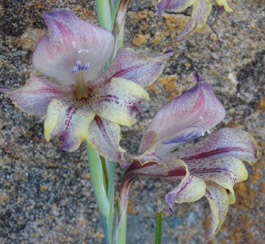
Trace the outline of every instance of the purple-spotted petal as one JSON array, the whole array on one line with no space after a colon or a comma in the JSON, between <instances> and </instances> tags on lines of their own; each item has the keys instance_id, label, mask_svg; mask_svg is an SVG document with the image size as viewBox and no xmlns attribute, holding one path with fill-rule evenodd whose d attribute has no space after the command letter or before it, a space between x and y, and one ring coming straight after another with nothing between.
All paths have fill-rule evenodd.
<instances>
[{"instance_id":1,"label":"purple-spotted petal","mask_svg":"<svg viewBox=\"0 0 265 244\"><path fill-rule=\"evenodd\" d=\"M105 119L99 118L101 117L96 116L92 122L90 124L88 130L88 136L87 140L90 145L98 151L102 155L109 160L122 163L124 161L123 157L123 153L126 151L119 146L120 138L120 126Z\"/></svg>"},{"instance_id":2,"label":"purple-spotted petal","mask_svg":"<svg viewBox=\"0 0 265 244\"><path fill-rule=\"evenodd\" d=\"M234 157L229 156L225 156L217 159L208 159L200 161L194 161L196 162L189 161L188 165L191 173L199 178L204 180L206 182L212 181L221 186L229 191L229 203L231 204L235 202L235 197L233 188L234 184L246 180L248 176L248 173L242 161Z\"/></svg>"},{"instance_id":3,"label":"purple-spotted petal","mask_svg":"<svg viewBox=\"0 0 265 244\"><path fill-rule=\"evenodd\" d=\"M230 128L223 128L218 130L211 134L201 141L192 146L186 148L172 153L170 157L172 160L176 158L180 158L189 164L192 162L199 163L197 162L203 161L202 162L208 159L215 159L226 156L232 156L247 162L252 163L257 161L257 156L258 152L257 149L257 145L253 137L248 133L241 130Z\"/></svg>"},{"instance_id":4,"label":"purple-spotted petal","mask_svg":"<svg viewBox=\"0 0 265 244\"><path fill-rule=\"evenodd\" d=\"M210 228L207 235L207 241L219 231L221 226L223 223L228 210L229 200L227 193L225 189L217 185L207 185L206 192L205 196L206 196L210 205L211 211L211 219Z\"/></svg>"},{"instance_id":5,"label":"purple-spotted petal","mask_svg":"<svg viewBox=\"0 0 265 244\"><path fill-rule=\"evenodd\" d=\"M55 9L44 15L45 21L49 29L49 35L42 37L37 46L33 54L33 63L37 70L49 76L54 78L64 84L73 85L75 80L75 76L77 72L82 76L85 81L92 80L97 78L112 54L114 46L114 39L112 34L108 31L100 27L88 23L75 16L70 10L60 9Z\"/></svg>"},{"instance_id":6,"label":"purple-spotted petal","mask_svg":"<svg viewBox=\"0 0 265 244\"><path fill-rule=\"evenodd\" d=\"M139 85L132 81L121 78L113 78L109 84L99 89L96 93L100 94L98 99L92 106L93 111L99 116L118 124L123 125L130 126L136 122L135 118L136 110L141 111L139 104L140 100L149 100L148 93Z\"/></svg>"},{"instance_id":7,"label":"purple-spotted petal","mask_svg":"<svg viewBox=\"0 0 265 244\"><path fill-rule=\"evenodd\" d=\"M137 177L159 178L178 183L184 178L186 174L186 170L185 166L182 161L178 160L173 161L175 162L170 162L166 164L162 162L157 158L156 161L147 161L143 164L139 161L134 161L128 168L124 177L124 180L126 180Z\"/></svg>"},{"instance_id":8,"label":"purple-spotted petal","mask_svg":"<svg viewBox=\"0 0 265 244\"><path fill-rule=\"evenodd\" d=\"M194 1L192 14L190 19L188 23L182 32L178 35L177 40L182 40L192 34L195 30L200 28L204 26L206 24L208 17L210 14L212 7L212 0L196 0L198 1Z\"/></svg>"},{"instance_id":9,"label":"purple-spotted petal","mask_svg":"<svg viewBox=\"0 0 265 244\"><path fill-rule=\"evenodd\" d=\"M194 0L162 0L156 5L157 11L158 16L161 17L163 12L166 11L178 13L183 11L190 6L196 1Z\"/></svg>"},{"instance_id":10,"label":"purple-spotted petal","mask_svg":"<svg viewBox=\"0 0 265 244\"><path fill-rule=\"evenodd\" d=\"M34 76L32 76L23 87L15 90L7 89L0 89L0 92L4 92L11 98L15 105L25 112L36 115L41 116L45 115L49 104L51 100L55 98L60 99L66 96L70 96L74 92L67 87L60 86L56 84L52 83L45 79Z\"/></svg>"},{"instance_id":11,"label":"purple-spotted petal","mask_svg":"<svg viewBox=\"0 0 265 244\"><path fill-rule=\"evenodd\" d=\"M49 105L47 111L47 115L44 124L44 131L45 137L47 141L56 136L60 136L63 141L62 147L64 150L71 151L78 149L82 141L88 138L88 128L90 123L93 119L95 115L87 106L76 107L75 102L68 100L63 100L53 99Z\"/></svg>"},{"instance_id":12,"label":"purple-spotted petal","mask_svg":"<svg viewBox=\"0 0 265 244\"><path fill-rule=\"evenodd\" d=\"M138 54L131 49L127 48L121 48L112 62L108 69L104 75L97 83L108 82L114 77L121 78L133 81L139 85L143 87L151 85L157 78L162 71L165 64L168 58L172 54L171 50L162 55L154 58L149 58L145 56Z\"/></svg>"},{"instance_id":13,"label":"purple-spotted petal","mask_svg":"<svg viewBox=\"0 0 265 244\"><path fill-rule=\"evenodd\" d=\"M216 0L217 4L224 7L224 10L227 12L232 12L232 10L228 5L226 0Z\"/></svg>"},{"instance_id":14,"label":"purple-spotted petal","mask_svg":"<svg viewBox=\"0 0 265 244\"><path fill-rule=\"evenodd\" d=\"M206 185L204 181L197 177L193 175L188 171L188 167L187 166L183 161L177 159L176 164L179 164L186 167L186 174L185 176L178 185L178 186L166 195L165 199L168 206L169 211L172 213L173 203L193 202L198 200L205 195Z\"/></svg>"},{"instance_id":15,"label":"purple-spotted petal","mask_svg":"<svg viewBox=\"0 0 265 244\"><path fill-rule=\"evenodd\" d=\"M146 138L152 134L154 138L156 138L155 150L158 156L160 156L163 160L168 161L167 159L170 155L171 152L175 150L178 144L197 138L204 135L206 131L208 131L218 123L225 117L225 112L224 108L214 94L210 85L200 81L196 84L197 85L180 96L172 100L162 107L158 111L145 132L140 145L140 152L147 148L145 144Z\"/></svg>"}]
</instances>

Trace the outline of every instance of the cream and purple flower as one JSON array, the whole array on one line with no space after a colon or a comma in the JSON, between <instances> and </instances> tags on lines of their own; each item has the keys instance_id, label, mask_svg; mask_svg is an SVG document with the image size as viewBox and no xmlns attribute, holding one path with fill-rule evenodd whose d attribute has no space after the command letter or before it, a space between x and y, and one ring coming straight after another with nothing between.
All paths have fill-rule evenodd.
<instances>
[{"instance_id":1,"label":"cream and purple flower","mask_svg":"<svg viewBox=\"0 0 265 244\"><path fill-rule=\"evenodd\" d=\"M234 184L246 180L248 176L247 171L242 161L246 161L252 163L257 160L257 146L252 136L245 132L240 130L229 128L220 129L212 133L195 144L182 149L178 149L178 145L202 136L211 129L225 117L225 112L224 108L214 94L210 85L204 82L202 77L196 74L197 84L185 93L169 102L161 108L159 110L143 135L140 145L140 153L136 156L131 156L134 160L127 170L123 178L121 193L121 204L126 207L130 187L135 177L148 177L159 178L174 182L178 184L172 191L167 194L165 198L169 211L172 212L174 203L192 202L198 200L204 196L208 199L211 210L211 224L207 239L214 235L220 228L224 220L228 210L228 205L235 202L235 197L233 188Z\"/></svg>"},{"instance_id":2,"label":"cream and purple flower","mask_svg":"<svg viewBox=\"0 0 265 244\"><path fill-rule=\"evenodd\" d=\"M122 161L124 150L119 146L120 134L120 125L130 126L136 122L135 114L139 107L141 100L148 100L149 96L143 88L153 83L163 68L169 53L152 59L136 54L133 50L124 48L120 49L106 71L105 67L112 57L114 50L114 38L112 33L100 27L88 23L75 16L70 10L56 9L44 15L44 19L49 29L49 34L41 38L34 51L32 61L35 68L46 76L52 78L49 80L32 75L23 88L15 90L1 88L0 91L6 93L20 109L28 113L45 118L44 126L45 132L45 137L48 141L55 136L61 137L63 141L62 149L73 151L77 149L83 140L87 140L92 146L108 159L116 161Z\"/></svg>"},{"instance_id":3,"label":"cream and purple flower","mask_svg":"<svg viewBox=\"0 0 265 244\"><path fill-rule=\"evenodd\" d=\"M210 14L212 7L212 0L162 0L156 5L157 9L157 14L161 17L163 12L165 11L177 13L184 11L187 7L193 6L191 17L187 25L186 26L179 35L178 34L177 40L182 40L190 35L205 25ZM223 7L225 11L230 12L232 12L232 10L228 5L226 0L216 0L217 4Z\"/></svg>"}]
</instances>

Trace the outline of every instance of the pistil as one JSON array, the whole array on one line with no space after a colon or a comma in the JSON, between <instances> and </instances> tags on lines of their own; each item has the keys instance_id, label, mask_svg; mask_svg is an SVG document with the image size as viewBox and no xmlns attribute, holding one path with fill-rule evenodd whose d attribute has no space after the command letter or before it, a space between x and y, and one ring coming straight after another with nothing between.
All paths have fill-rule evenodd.
<instances>
[{"instance_id":1,"label":"pistil","mask_svg":"<svg viewBox=\"0 0 265 244\"><path fill-rule=\"evenodd\" d=\"M83 74L79 72L79 73L76 74L76 78L75 80L76 84L75 88L76 98L78 99L87 98L88 96L88 91L87 87L83 78Z\"/></svg>"},{"instance_id":2,"label":"pistil","mask_svg":"<svg viewBox=\"0 0 265 244\"><path fill-rule=\"evenodd\" d=\"M83 71L88 69L89 67L89 63L85 63L83 66L80 60L77 60L76 64L75 65L72 69L72 73L75 74L75 81L76 85L75 88L76 98L78 99L87 98L88 96L88 91L84 78Z\"/></svg>"}]
</instances>

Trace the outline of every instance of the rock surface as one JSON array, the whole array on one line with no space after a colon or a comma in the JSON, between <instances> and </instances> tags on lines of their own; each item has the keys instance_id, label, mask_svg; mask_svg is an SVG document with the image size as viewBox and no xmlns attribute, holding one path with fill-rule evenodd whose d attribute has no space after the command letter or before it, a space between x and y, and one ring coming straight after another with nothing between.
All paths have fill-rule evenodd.
<instances>
[{"instance_id":1,"label":"rock surface","mask_svg":"<svg viewBox=\"0 0 265 244\"><path fill-rule=\"evenodd\" d=\"M261 153L259 162L252 167L248 167L250 177L247 181L236 186L237 203L231 206L223 227L211 243L234 244L263 244L265 239L264 207L265 193L264 167L265 112L265 72L264 68L265 44L265 28L264 24L265 10L264 0L237 0L229 1L234 11L230 13L220 13L215 5L205 28L181 43L175 41L176 35L187 21L190 9L183 14L164 14L162 19L156 18L155 9L149 0L132 0L128 12L126 30L125 46L131 46L139 52L149 55L157 55L172 46L175 53L168 63L160 79L149 90L152 103L143 105L144 113L138 116L138 123L131 128L124 128L122 145L130 151L135 152L143 130L159 107L171 98L180 94L194 84L192 73L197 70L202 72L227 110L227 116L219 126L240 128L250 132L257 140ZM46 143L43 134L43 124L40 119L28 116L15 108L11 101L0 93L1 106L0 115L0 244L89 243L102 243L104 237L100 219L92 190L84 145L77 152L71 153L61 151L59 139ZM31 57L33 49L38 40L47 30L41 14L54 8L70 8L77 14L91 23L97 23L93 1L77 0L61 1L57 0L47 1L19 1L7 0L0 4L1 41L0 64L1 76L0 87L21 87L29 76L31 69ZM136 181L132 190L129 206L128 227L128 244L141 244L154 243L156 201L163 198L166 192L174 186L161 181L140 179ZM203 243L209 223L209 207L206 200L202 199L198 203L175 205L175 211L171 216L164 211L163 234L163 243L185 243L194 244ZM119 183L123 170L118 167L117 184Z\"/></svg>"}]
</instances>

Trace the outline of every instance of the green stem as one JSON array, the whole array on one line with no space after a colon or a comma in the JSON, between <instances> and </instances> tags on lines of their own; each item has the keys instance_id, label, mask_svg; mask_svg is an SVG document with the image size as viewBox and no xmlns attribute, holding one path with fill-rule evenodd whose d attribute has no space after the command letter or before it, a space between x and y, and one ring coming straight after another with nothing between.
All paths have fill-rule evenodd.
<instances>
[{"instance_id":1,"label":"green stem","mask_svg":"<svg viewBox=\"0 0 265 244\"><path fill-rule=\"evenodd\" d=\"M112 21L111 10L110 1L108 0L96 0L96 6L97 16L99 23L100 26L108 30L111 30L112 28Z\"/></svg>"},{"instance_id":2,"label":"green stem","mask_svg":"<svg viewBox=\"0 0 265 244\"><path fill-rule=\"evenodd\" d=\"M97 202L100 212L103 218L104 231L106 244L113 244L113 224L114 216L113 218L114 212L114 186L115 166L115 162L109 162L104 158L99 156L98 152L97 152L91 148L86 141L87 153L90 170L92 183Z\"/></svg>"},{"instance_id":3,"label":"green stem","mask_svg":"<svg viewBox=\"0 0 265 244\"><path fill-rule=\"evenodd\" d=\"M118 199L118 215L120 219L121 222L117 224L119 224L116 231L117 231L115 239L115 244L126 244L126 238L127 220L127 215L128 201L124 207ZM122 212L123 211L125 212Z\"/></svg>"},{"instance_id":4,"label":"green stem","mask_svg":"<svg viewBox=\"0 0 265 244\"><path fill-rule=\"evenodd\" d=\"M106 218L104 218L104 226L105 238L106 240L110 240L110 244L113 244L113 231L114 213L114 191L115 167L115 163L113 162L109 162L105 159L104 161L106 166L105 169L108 176L108 180L107 184L108 188L108 197L110 208L110 213L108 217Z\"/></svg>"},{"instance_id":5,"label":"green stem","mask_svg":"<svg viewBox=\"0 0 265 244\"><path fill-rule=\"evenodd\" d=\"M156 217L156 231L155 240L155 244L161 244L161 239L162 223L162 211L158 211Z\"/></svg>"},{"instance_id":6,"label":"green stem","mask_svg":"<svg viewBox=\"0 0 265 244\"><path fill-rule=\"evenodd\" d=\"M87 153L90 170L92 183L96 198L99 209L103 217L108 217L110 212L110 205L108 200L107 193L105 190L105 187L103 173L101 162L99 154L95 151L86 142Z\"/></svg>"}]
</instances>

